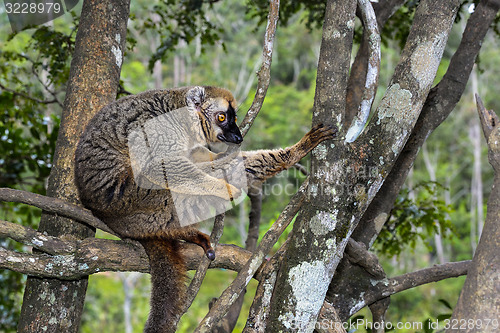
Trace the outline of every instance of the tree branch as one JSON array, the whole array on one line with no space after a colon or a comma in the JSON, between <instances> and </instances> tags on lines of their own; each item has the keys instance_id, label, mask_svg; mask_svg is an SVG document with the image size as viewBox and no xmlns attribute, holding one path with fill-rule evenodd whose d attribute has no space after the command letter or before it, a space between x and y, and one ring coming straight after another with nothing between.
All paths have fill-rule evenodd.
<instances>
[{"instance_id":1,"label":"tree branch","mask_svg":"<svg viewBox=\"0 0 500 333\"><path fill-rule=\"evenodd\" d=\"M498 10L498 6L494 7L490 1L481 1L467 23L460 45L451 60L447 72L439 84L431 90L424 105L420 116L405 146L381 188L365 212L352 236L356 240L370 247L375 240L386 220L396 198L421 147L430 133L450 114L464 91L469 75L482 42ZM330 298L342 291L342 298L330 299L344 320L350 313L342 311L352 305L350 300L356 301L360 297L360 293L365 292L365 287L349 284L349 293L342 281L346 281L352 276L357 276L359 281L365 279L365 286L370 286L369 281L372 277L349 263L343 263L336 272L328 293Z\"/></svg>"},{"instance_id":2,"label":"tree branch","mask_svg":"<svg viewBox=\"0 0 500 333\"><path fill-rule=\"evenodd\" d=\"M256 249L259 236L259 230L261 213L262 199L262 184L253 187L249 187L248 195L250 199L251 205L249 216L248 235L245 244L245 249L253 253ZM212 333L221 333L232 332L237 322L244 300L246 290L245 288L230 308L222 320L212 329ZM264 265L267 267L268 263ZM215 302L216 298L212 300Z\"/></svg>"},{"instance_id":3,"label":"tree branch","mask_svg":"<svg viewBox=\"0 0 500 333\"><path fill-rule=\"evenodd\" d=\"M372 288L366 291L363 296L359 298L356 305L350 309L350 315L352 315L364 307L382 299L405 290L429 283L436 282L446 279L466 275L471 263L471 259L466 261L454 262L438 265L413 272L404 274L393 278L381 280Z\"/></svg>"},{"instance_id":4,"label":"tree branch","mask_svg":"<svg viewBox=\"0 0 500 333\"><path fill-rule=\"evenodd\" d=\"M42 104L54 104L54 103L58 104L62 106L62 105L56 98L49 100L44 100L38 99L28 95L25 93L14 90L7 87L0 83L0 88L1 88L6 91L10 92L16 96L19 96L26 99Z\"/></svg>"},{"instance_id":5,"label":"tree branch","mask_svg":"<svg viewBox=\"0 0 500 333\"><path fill-rule=\"evenodd\" d=\"M500 212L500 179L499 175L500 169L500 120L494 111L486 109L478 96L476 96L477 108L488 147L488 159L494 170L495 176L487 206L487 214L483 231L472 262L468 271L467 277L452 315L452 319L459 322L471 320L475 323L484 323L490 320L498 318L500 311L500 304L497 299L500 291L500 258L497 253L500 245L500 226L498 219ZM497 329L481 325L468 326L466 332L492 332ZM456 332L456 329L448 328L446 332ZM495 1L499 6L500 1Z\"/></svg>"},{"instance_id":6,"label":"tree branch","mask_svg":"<svg viewBox=\"0 0 500 333\"><path fill-rule=\"evenodd\" d=\"M43 254L34 254L18 253L1 247L0 268L5 268L33 276L71 280L75 280L97 272L108 271L134 271L145 272L149 271L149 261L143 248L139 243L132 240L110 240L87 238L83 240L65 239L46 235L31 228L0 220L0 237L7 237L44 252ZM84 208L70 204L61 199L51 198L24 191L2 188L0 192L0 200L4 201L24 203L101 228L108 229L104 224ZM216 252L217 256L215 261L211 262L209 267L225 268L238 271L250 256L251 253L236 246L220 245ZM200 258L204 258L203 251L198 246L191 244L183 244L182 250L187 262L188 269L195 269L199 264ZM214 245L222 233L222 225L217 222L214 228Z\"/></svg>"},{"instance_id":7,"label":"tree branch","mask_svg":"<svg viewBox=\"0 0 500 333\"><path fill-rule=\"evenodd\" d=\"M149 263L148 258L142 246L137 242L129 240L125 241L89 238L80 241L72 240L64 240L54 237L49 237L30 229L7 222L1 220L0 227L0 236L14 239L42 250L50 250L52 254L41 253L32 254L15 252L0 247L0 268L8 269L32 276L70 280L75 280L98 272L111 271L126 271L149 272ZM251 253L234 245L221 244L217 247L215 260L210 263L210 268L221 268L238 271L242 268L244 263L250 258ZM188 269L196 269L204 255L203 251L198 245L183 243L182 248L182 254L186 260Z\"/></svg>"},{"instance_id":8,"label":"tree branch","mask_svg":"<svg viewBox=\"0 0 500 333\"><path fill-rule=\"evenodd\" d=\"M318 321L319 325L316 325L316 331L320 333L347 333L340 318L337 313L336 309L329 303L325 301L322 307L318 317Z\"/></svg>"},{"instance_id":9,"label":"tree branch","mask_svg":"<svg viewBox=\"0 0 500 333\"><path fill-rule=\"evenodd\" d=\"M212 261L205 256L200 259L200 262L196 270L196 272L189 286L187 291L185 304L181 314L179 318L186 312L191 305L195 298L198 293L207 271ZM210 238L213 249L216 251L221 236L222 236L224 224L224 218L225 214L223 213L216 216L213 229Z\"/></svg>"},{"instance_id":10,"label":"tree branch","mask_svg":"<svg viewBox=\"0 0 500 333\"><path fill-rule=\"evenodd\" d=\"M396 198L420 149L427 138L448 116L454 108L462 95L484 38L500 7L499 1L484 0L479 3L474 12L470 17L465 28L460 45L450 61L448 69L442 80L430 92L426 100L419 118L413 130L411 135L386 180L367 210L353 234L353 238L370 246L376 238L391 209Z\"/></svg>"},{"instance_id":11,"label":"tree branch","mask_svg":"<svg viewBox=\"0 0 500 333\"><path fill-rule=\"evenodd\" d=\"M270 303L280 265L283 259L285 251L288 247L289 237L280 248L267 263L263 264L263 267L261 271L261 276L249 313L243 333L253 333L266 332L267 321L268 319L270 307Z\"/></svg>"},{"instance_id":12,"label":"tree branch","mask_svg":"<svg viewBox=\"0 0 500 333\"><path fill-rule=\"evenodd\" d=\"M0 238L6 238L8 237L16 241L53 255L58 254L69 254L75 252L77 245L75 241L66 240L64 241L57 237L41 234L43 233L38 232L31 228L1 220L0 221Z\"/></svg>"},{"instance_id":13,"label":"tree branch","mask_svg":"<svg viewBox=\"0 0 500 333\"><path fill-rule=\"evenodd\" d=\"M351 126L347 132L345 140L350 143L356 140L364 128L368 120L374 99L377 91L381 57L380 45L381 39L375 14L373 8L368 0L358 0L358 7L361 11L361 15L364 28L363 35L363 44L367 44L367 50L368 54L366 72L363 92L358 107L358 113L353 120Z\"/></svg>"},{"instance_id":14,"label":"tree branch","mask_svg":"<svg viewBox=\"0 0 500 333\"><path fill-rule=\"evenodd\" d=\"M245 117L240 125L242 135L245 136L252 125L260 110L264 101L270 82L270 69L272 60L274 40L279 16L279 0L271 0L264 42L262 57L262 66L258 73L258 81L257 90L252 104Z\"/></svg>"},{"instance_id":15,"label":"tree branch","mask_svg":"<svg viewBox=\"0 0 500 333\"><path fill-rule=\"evenodd\" d=\"M346 256L348 260L352 263L360 266L371 275L376 278L385 278L386 276L384 270L380 264L377 256L373 253L367 250L364 244L355 241L354 239L350 238L346 247Z\"/></svg>"},{"instance_id":16,"label":"tree branch","mask_svg":"<svg viewBox=\"0 0 500 333\"><path fill-rule=\"evenodd\" d=\"M22 203L37 207L45 211L67 217L107 232L113 235L117 235L109 227L97 218L88 210L82 207L72 204L60 199L41 195L25 191L6 188L0 188L0 201Z\"/></svg>"},{"instance_id":17,"label":"tree branch","mask_svg":"<svg viewBox=\"0 0 500 333\"><path fill-rule=\"evenodd\" d=\"M369 48L369 40L366 36L366 32L363 30L363 37L354 61L351 67L351 72L349 77L346 98L347 105L345 115L344 124L350 124L354 118L357 111L361 106L361 101L364 94L364 84L366 80L368 68ZM399 7L404 4L407 0L389 0L372 4L380 31L386 22Z\"/></svg>"}]
</instances>

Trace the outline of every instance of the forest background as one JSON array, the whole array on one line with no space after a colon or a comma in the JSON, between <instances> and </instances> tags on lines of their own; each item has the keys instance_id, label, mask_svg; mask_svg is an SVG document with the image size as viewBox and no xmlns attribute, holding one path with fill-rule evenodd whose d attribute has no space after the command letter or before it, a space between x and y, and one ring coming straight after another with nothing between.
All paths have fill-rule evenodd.
<instances>
[{"instance_id":1,"label":"forest background","mask_svg":"<svg viewBox=\"0 0 500 333\"><path fill-rule=\"evenodd\" d=\"M392 213L392 218L375 245L387 275L395 275L440 263L470 259L480 236L485 215L486 204L493 178L475 109L473 94L478 92L489 109L500 110L495 89L500 83L499 69L495 66L500 60L500 50L496 31L492 30L486 38L468 87L454 113L428 139L420 154ZM174 0L159 3L137 0L132 2L126 53L122 67L120 96L150 89L189 85L216 85L232 90L243 111L249 108L257 81L255 72L259 68L267 2L228 0L205 5L191 12L192 26L179 20L170 26L163 26L159 15L178 15ZM11 187L45 195L45 182L50 170L81 3L73 11L43 26L12 34L4 8L0 6L0 187ZM312 3L308 6L285 4L278 29L271 71L271 83L262 111L245 139L243 149L284 147L298 141L310 127L321 32L322 17L317 17L320 12ZM105 326L107 332L141 332L148 311L149 276L138 273L106 273L91 275L80 332L99 332ZM420 322L445 318L456 304L465 276L419 287L393 295L387 318L391 322ZM409 1L391 19L384 28L380 87L387 86L409 29L416 1ZM299 169L292 169L265 183L262 210L261 236L269 227L305 178ZM1 270L0 278L0 332L15 332L25 277L9 270ZM210 270L188 316L184 316L179 327L179 332L191 332L207 312L207 304L234 279L235 273L221 270ZM227 214L222 242L244 245L247 231L249 204L247 200ZM31 207L0 202L0 219L36 227L41 211ZM446 70L448 61L459 42L472 1L466 0L451 34L436 80L440 80ZM235 333L243 328L256 285L252 282L247 289L247 297ZM1 246L11 249L21 245L0 238ZM370 316L363 311L354 316ZM286 239L286 232L275 249ZM379 87L378 98L385 93ZM308 159L301 162L307 169Z\"/></svg>"}]
</instances>

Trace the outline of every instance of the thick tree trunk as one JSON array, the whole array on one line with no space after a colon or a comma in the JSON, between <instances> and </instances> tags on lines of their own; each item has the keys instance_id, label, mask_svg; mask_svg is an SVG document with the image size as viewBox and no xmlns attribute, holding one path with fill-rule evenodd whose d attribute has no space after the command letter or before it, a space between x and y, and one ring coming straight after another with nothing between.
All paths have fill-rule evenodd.
<instances>
[{"instance_id":1,"label":"thick tree trunk","mask_svg":"<svg viewBox=\"0 0 500 333\"><path fill-rule=\"evenodd\" d=\"M468 21L460 44L452 59L445 75L438 85L433 88L429 94L416 125L408 141L383 185L361 219L352 236L356 241L361 242L370 247L378 235L392 208L396 197L399 192L418 153L427 138L446 118L450 114L462 95L483 40L500 7L500 0L483 0L478 5ZM348 318L359 302L368 289L372 288L371 280L372 276L361 267L350 264L348 260L344 259L333 280L329 292L329 300L338 310L340 318L344 319Z\"/></svg>"},{"instance_id":2,"label":"thick tree trunk","mask_svg":"<svg viewBox=\"0 0 500 333\"><path fill-rule=\"evenodd\" d=\"M323 154L314 154L312 168L313 183L309 184L308 203L304 205L295 222L291 239L277 277L270 305L270 313L266 330L270 332L312 332L323 303L330 279L335 269L336 246L345 236L345 229L335 233L335 216L324 208L330 206L333 201L331 192L322 191L334 181L329 174L320 174L326 161L336 165L343 157L333 156L331 146L335 147L334 143L324 142L315 149ZM327 1L318 69L313 124L336 122L340 128L346 105L346 93L357 1L353 0ZM325 180L330 183L321 187Z\"/></svg>"},{"instance_id":3,"label":"thick tree trunk","mask_svg":"<svg viewBox=\"0 0 500 333\"><path fill-rule=\"evenodd\" d=\"M295 222L291 239L277 278L271 303L270 331L305 332L312 331L329 284L341 258L350 235L387 176L413 129L434 80L459 3L455 0L442 1L422 0L415 14L414 24L391 82L371 122L355 143L327 142L319 145L313 152L312 175L308 190L309 195ZM319 64L313 123L336 121L342 124L342 117L345 107L345 92L347 73L349 66L349 44L352 40L351 26L356 3L346 1L335 1L327 4Z\"/></svg>"},{"instance_id":4,"label":"thick tree trunk","mask_svg":"<svg viewBox=\"0 0 500 333\"><path fill-rule=\"evenodd\" d=\"M48 195L60 198L73 203L78 203L78 197L74 181L73 168L74 152L79 138L86 124L99 109L115 99L118 86L126 34L126 28L129 11L129 0L113 0L99 1L85 0L83 6L71 69L53 166L48 185ZM77 332L83 307L87 284L87 278L74 281L28 277L18 329L19 332ZM94 236L94 230L65 218L49 214L43 214L39 230L53 236L67 236L81 239Z\"/></svg>"},{"instance_id":5,"label":"thick tree trunk","mask_svg":"<svg viewBox=\"0 0 500 333\"><path fill-rule=\"evenodd\" d=\"M500 120L493 111L487 111L482 104L478 101L478 109L489 150L489 160L495 171L495 177L494 182L487 206L487 214L483 232L478 245L463 288L456 307L451 318L449 327L445 332L497 332L499 328L500 304L498 297L500 293L500 258L498 251L500 244L500 147Z\"/></svg>"}]
</instances>

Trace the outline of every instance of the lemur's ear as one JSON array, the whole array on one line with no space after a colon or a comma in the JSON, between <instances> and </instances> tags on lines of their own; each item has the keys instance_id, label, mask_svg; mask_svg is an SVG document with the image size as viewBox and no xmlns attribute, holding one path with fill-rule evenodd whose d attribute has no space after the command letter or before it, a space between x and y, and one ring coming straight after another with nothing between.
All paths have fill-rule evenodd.
<instances>
[{"instance_id":1,"label":"lemur's ear","mask_svg":"<svg viewBox=\"0 0 500 333\"><path fill-rule=\"evenodd\" d=\"M196 86L192 88L186 93L186 103L188 107L192 107L199 111L201 107L201 106L205 100L205 89L200 86Z\"/></svg>"}]
</instances>

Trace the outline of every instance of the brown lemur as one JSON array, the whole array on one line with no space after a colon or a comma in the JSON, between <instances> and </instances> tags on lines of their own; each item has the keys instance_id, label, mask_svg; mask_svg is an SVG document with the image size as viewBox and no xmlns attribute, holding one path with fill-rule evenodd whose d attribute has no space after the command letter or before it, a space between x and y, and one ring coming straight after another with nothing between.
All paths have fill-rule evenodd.
<instances>
[{"instance_id":1,"label":"brown lemur","mask_svg":"<svg viewBox=\"0 0 500 333\"><path fill-rule=\"evenodd\" d=\"M209 199L234 200L246 186L261 182L294 165L322 141L333 138L337 131L331 126L316 126L294 145L284 149L241 152L242 159L238 160L233 153L218 152L214 147L221 144L240 144L243 139L236 122L236 103L231 93L223 88L195 86L164 90L154 90L122 98L101 109L89 122L77 146L75 157L75 179L82 203L121 237L137 240L143 245L149 258L152 287L150 304L151 308L144 332L174 332L179 316L185 290L185 265L179 249L180 241L195 243L202 247L207 257L213 261L215 255L208 236L190 224L199 221L182 221L191 215L180 212L178 202L190 197ZM226 175L239 165L243 172L240 180L235 174ZM177 120L173 121L170 115L175 115Z\"/></svg>"}]
</instances>

